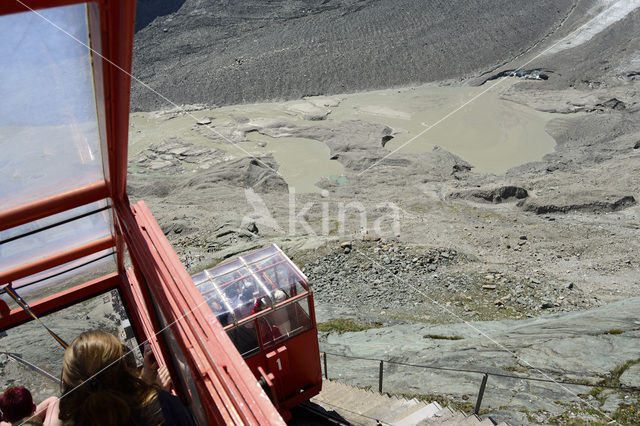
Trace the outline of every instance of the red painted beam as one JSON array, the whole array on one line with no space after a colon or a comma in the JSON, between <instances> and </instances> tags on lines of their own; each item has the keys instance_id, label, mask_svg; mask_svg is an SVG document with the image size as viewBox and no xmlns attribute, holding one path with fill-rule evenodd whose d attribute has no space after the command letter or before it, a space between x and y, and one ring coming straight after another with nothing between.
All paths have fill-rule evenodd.
<instances>
[{"instance_id":1,"label":"red painted beam","mask_svg":"<svg viewBox=\"0 0 640 426\"><path fill-rule=\"evenodd\" d=\"M135 13L136 2L132 0L119 1L118 7L101 8L101 20L102 34L101 38L102 70L102 78L107 121L106 125L109 166L109 183L111 195L114 201L126 201L126 181L128 161L128 143L130 95Z\"/></svg>"},{"instance_id":2,"label":"red painted beam","mask_svg":"<svg viewBox=\"0 0 640 426\"><path fill-rule=\"evenodd\" d=\"M5 209L0 211L0 231L1 231L65 211L109 197L108 189L105 181L100 181L94 183L79 187L49 196L43 197L33 201Z\"/></svg>"},{"instance_id":3,"label":"red painted beam","mask_svg":"<svg viewBox=\"0 0 640 426\"><path fill-rule=\"evenodd\" d=\"M280 416L256 382L255 378L194 285L189 275L144 203L139 201L135 206L135 215L128 206L117 203L113 206L118 213L132 258L136 258L157 304L168 323L172 324L170 328L187 360L210 424L284 424Z\"/></svg>"},{"instance_id":4,"label":"red painted beam","mask_svg":"<svg viewBox=\"0 0 640 426\"><path fill-rule=\"evenodd\" d=\"M12 13L25 12L33 10L62 6L87 2L84 0L4 0L0 2L0 15Z\"/></svg>"},{"instance_id":5,"label":"red painted beam","mask_svg":"<svg viewBox=\"0 0 640 426\"><path fill-rule=\"evenodd\" d=\"M169 348L164 337L160 332L161 327L154 310L149 311L147 307L150 302L149 298L144 296L143 292L148 295L144 288L141 285L133 267L126 270L126 279L122 289L122 294L126 304L129 308L131 318L130 319L135 328L141 341L147 341L150 345L156 357L157 362L160 367L165 366L168 368L171 377L178 377L176 368L171 362ZM188 396L188 390L182 388L182 383L178 380L174 380L172 386L185 403L189 403Z\"/></svg>"},{"instance_id":6,"label":"red painted beam","mask_svg":"<svg viewBox=\"0 0 640 426\"><path fill-rule=\"evenodd\" d=\"M195 383L198 387L201 401L210 424L238 424L242 421L234 421L233 416L229 410L233 411L233 401L225 390L224 386L217 381L205 383L202 374L206 366L201 358L201 354L193 345L194 338L192 332L186 324L187 318L182 316L172 299L162 294L163 280L173 278L161 273L161 269L166 273L165 263L161 260L154 244L146 239L146 227L144 223L139 224L129 205L117 203L114 207L120 219L134 267L143 275L143 279L155 295L159 308L169 323L173 324L169 331L174 335L182 353L189 366ZM150 301L149 295L145 293L144 297ZM142 287L143 293L148 292Z\"/></svg>"},{"instance_id":7,"label":"red painted beam","mask_svg":"<svg viewBox=\"0 0 640 426\"><path fill-rule=\"evenodd\" d=\"M46 270L101 251L113 247L115 243L114 236L109 236L60 253L7 270L0 273L0 283L5 284Z\"/></svg>"},{"instance_id":8,"label":"red painted beam","mask_svg":"<svg viewBox=\"0 0 640 426\"><path fill-rule=\"evenodd\" d=\"M32 311L39 316L43 316L84 300L95 296L120 286L122 282L121 276L117 273L113 273L63 291L30 304ZM0 329L4 330L24 323L32 319L22 308L15 308L8 315L0 318Z\"/></svg>"}]
</instances>

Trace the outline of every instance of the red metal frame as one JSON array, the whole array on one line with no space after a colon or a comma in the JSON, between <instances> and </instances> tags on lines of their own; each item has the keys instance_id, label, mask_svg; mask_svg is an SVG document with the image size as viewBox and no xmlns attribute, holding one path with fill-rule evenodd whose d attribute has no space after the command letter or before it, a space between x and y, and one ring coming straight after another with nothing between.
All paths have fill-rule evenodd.
<instances>
[{"instance_id":1,"label":"red metal frame","mask_svg":"<svg viewBox=\"0 0 640 426\"><path fill-rule=\"evenodd\" d=\"M36 315L41 316L55 312L69 306L100 294L112 289L119 288L122 282L122 278L119 274L113 273L63 291L30 304L30 308ZM15 308L8 315L0 318L0 329L6 329L17 326L32 319L27 312L20 308Z\"/></svg>"},{"instance_id":2,"label":"red metal frame","mask_svg":"<svg viewBox=\"0 0 640 426\"><path fill-rule=\"evenodd\" d=\"M43 197L31 202L26 203L6 209L0 210L0 232L8 229L74 208L100 200L108 197L109 194L107 185L105 181L99 181L49 196Z\"/></svg>"},{"instance_id":3,"label":"red metal frame","mask_svg":"<svg viewBox=\"0 0 640 426\"><path fill-rule=\"evenodd\" d=\"M282 424L282 419L265 394L257 386L255 378L244 362L209 308L202 296L193 284L192 280L144 203L140 202L134 206L135 214L126 204L115 204L132 258L139 258L141 271L158 306L169 323L173 324L170 328L176 337L183 353L190 353L189 367L200 390L199 394L210 421L217 424Z\"/></svg>"},{"instance_id":4,"label":"red metal frame","mask_svg":"<svg viewBox=\"0 0 640 426\"><path fill-rule=\"evenodd\" d=\"M111 196L114 202L127 201L126 192L126 184L128 153L128 138L131 74L134 30L135 8L135 0L119 1L118 7L105 7L104 2L100 2L101 20L101 61L96 58L97 62L102 64L103 94L105 102L99 102L105 105L107 142L109 165L109 184ZM97 93L98 101L102 97Z\"/></svg>"},{"instance_id":5,"label":"red metal frame","mask_svg":"<svg viewBox=\"0 0 640 426\"><path fill-rule=\"evenodd\" d=\"M114 236L109 236L100 239L60 253L4 271L0 273L0 283L8 283L46 270L101 251L113 247L115 243Z\"/></svg>"},{"instance_id":6,"label":"red metal frame","mask_svg":"<svg viewBox=\"0 0 640 426\"><path fill-rule=\"evenodd\" d=\"M36 315L45 315L114 288L119 289L130 314L130 320L138 335L150 338L159 363L166 363L175 378L176 371L170 362L167 345L162 338L154 339L162 325L155 311L156 307L169 324L168 328L176 338L180 351L186 360L209 423L214 424L283 424L282 419L263 391L208 307L201 310L196 307L206 304L144 203L138 203L132 210L126 194L127 146L135 4L135 0L98 0L87 3L91 47L97 51L93 58L99 130L102 142L105 180L49 196L0 211L0 230L4 230L109 197L114 207L115 235L0 273L0 284L36 273L116 245L118 272L64 291L31 304ZM0 15L85 2L78 0L5 0L0 3ZM0 329L13 327L28 320L26 312L15 309L0 319ZM134 270L124 271L125 243L130 254ZM188 401L186 390L182 390L180 397Z\"/></svg>"},{"instance_id":7,"label":"red metal frame","mask_svg":"<svg viewBox=\"0 0 640 426\"><path fill-rule=\"evenodd\" d=\"M126 279L123 283L122 293L126 306L136 307L135 312L131 312L132 322L139 338L141 338L149 344L155 354L161 354L161 356L157 356L156 360L159 366L167 366L171 377L178 377L175 368L170 362L164 361L169 359L169 349L165 341L157 336L155 330L160 330L161 327L155 313L147 311L147 306L152 306L149 298L143 294L147 294L140 282L133 267L126 270ZM189 402L185 395L185 389L179 389L183 391L178 394L185 404ZM173 387L178 389L178 383L174 383Z\"/></svg>"},{"instance_id":8,"label":"red metal frame","mask_svg":"<svg viewBox=\"0 0 640 426\"><path fill-rule=\"evenodd\" d=\"M278 410L285 415L290 410L301 403L308 400L319 393L322 387L322 376L316 324L312 293L296 296L294 306L298 309L297 303L304 299L308 299L309 313L312 328L280 341L274 345L264 348L261 333L257 333L261 348L260 352L245 359L246 363L258 379L260 369L272 375L278 400ZM289 371L284 375L270 369L267 358L268 354L283 347L287 349L291 365ZM290 304L291 299L289 299L281 304ZM257 331L259 331L257 321L255 321Z\"/></svg>"}]
</instances>

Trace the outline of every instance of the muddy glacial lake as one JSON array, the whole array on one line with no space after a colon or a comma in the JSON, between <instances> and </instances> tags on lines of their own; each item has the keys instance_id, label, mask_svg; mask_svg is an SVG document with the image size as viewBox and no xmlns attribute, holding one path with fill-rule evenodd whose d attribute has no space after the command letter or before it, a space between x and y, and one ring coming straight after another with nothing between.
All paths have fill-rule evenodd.
<instances>
[{"instance_id":1,"label":"muddy glacial lake","mask_svg":"<svg viewBox=\"0 0 640 426\"><path fill-rule=\"evenodd\" d=\"M321 141L299 136L297 130L312 126L330 129L345 121L357 121L390 127L392 137L383 147L390 153L418 153L431 151L437 145L461 157L472 165L476 172L501 174L512 168L529 162L541 160L544 155L553 152L556 142L546 131L546 124L558 115L541 111L504 99L500 96L520 80L509 78L490 82L478 87L425 85L411 88L390 89L326 97L310 97L303 100L230 106L211 109L197 109L185 114L177 110L168 112L139 112L131 114L130 145L130 156L136 155L153 143L181 140L194 145L215 147L226 153L220 160L256 155L272 154L279 165L278 171L289 185L299 192L317 192L321 189L316 185L322 178L343 179L344 168L337 160L331 160L330 148ZM186 172L197 170L201 165L190 165Z\"/></svg>"}]
</instances>

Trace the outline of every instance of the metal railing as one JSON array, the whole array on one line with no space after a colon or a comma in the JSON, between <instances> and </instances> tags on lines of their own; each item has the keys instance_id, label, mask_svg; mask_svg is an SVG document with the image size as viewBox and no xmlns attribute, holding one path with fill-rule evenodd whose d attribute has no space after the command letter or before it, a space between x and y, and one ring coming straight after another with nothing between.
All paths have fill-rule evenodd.
<instances>
[{"instance_id":1,"label":"metal railing","mask_svg":"<svg viewBox=\"0 0 640 426\"><path fill-rule=\"evenodd\" d=\"M28 361L23 358L22 354L15 353L3 351L0 351L0 354L3 354L16 361L24 365L28 368L59 385L60 385L60 379L51 374L45 370L32 363Z\"/></svg>"},{"instance_id":2,"label":"metal railing","mask_svg":"<svg viewBox=\"0 0 640 426\"><path fill-rule=\"evenodd\" d=\"M362 357L326 352L321 352L323 360L323 373L325 379L329 380L327 355L357 360L372 361L379 363L378 380L378 392L383 393L384 363L395 365L425 369L446 371L460 373L469 373L482 375L482 380L479 389L474 410L474 414L479 414L489 375L504 378L557 384L595 388L603 388L634 392L640 392L640 387L626 386L615 386L604 384L593 384L581 382L562 380L556 380L549 378L520 376L511 374L472 369L431 365L424 365L372 358Z\"/></svg>"}]
</instances>

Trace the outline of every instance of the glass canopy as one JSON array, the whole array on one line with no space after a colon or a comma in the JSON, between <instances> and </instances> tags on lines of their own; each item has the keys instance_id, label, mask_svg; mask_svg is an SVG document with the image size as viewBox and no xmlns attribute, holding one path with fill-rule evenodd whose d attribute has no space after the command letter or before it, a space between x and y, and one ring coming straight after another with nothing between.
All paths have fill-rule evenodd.
<instances>
[{"instance_id":1,"label":"glass canopy","mask_svg":"<svg viewBox=\"0 0 640 426\"><path fill-rule=\"evenodd\" d=\"M0 16L0 128L0 174L0 206L6 208L69 189L104 179L99 140L91 53L88 48L89 36L86 4L67 6Z\"/></svg>"},{"instance_id":2,"label":"glass canopy","mask_svg":"<svg viewBox=\"0 0 640 426\"><path fill-rule=\"evenodd\" d=\"M4 210L75 188L105 180L102 150L97 111L93 56L91 51L87 4L76 4L0 16L0 153L0 209ZM114 233L113 212L107 200L101 200L18 226L0 232L0 273L109 237ZM105 271L105 261L109 266L108 272L113 272L113 250L109 249L15 281L12 286L22 295L29 294L31 301L77 284L73 276L85 278L91 269Z\"/></svg>"},{"instance_id":3,"label":"glass canopy","mask_svg":"<svg viewBox=\"0 0 640 426\"><path fill-rule=\"evenodd\" d=\"M4 231L0 231L0 270L7 270L25 263L25 260L37 260L54 254L62 250L68 250L76 247L81 244L97 240L112 235L112 213L106 201L102 200L35 221Z\"/></svg>"},{"instance_id":4,"label":"glass canopy","mask_svg":"<svg viewBox=\"0 0 640 426\"><path fill-rule=\"evenodd\" d=\"M309 289L306 278L289 258L276 245L272 245L237 258L192 276L194 283L222 324L237 323L250 316L257 311L273 307Z\"/></svg>"}]
</instances>

